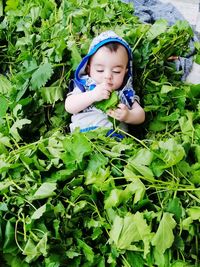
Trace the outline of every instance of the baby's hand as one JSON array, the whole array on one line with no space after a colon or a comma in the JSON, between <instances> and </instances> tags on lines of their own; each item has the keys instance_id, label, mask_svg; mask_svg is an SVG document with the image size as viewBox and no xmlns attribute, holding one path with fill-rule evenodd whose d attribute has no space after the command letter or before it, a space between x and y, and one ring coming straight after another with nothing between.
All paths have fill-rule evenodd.
<instances>
[{"instance_id":1,"label":"baby's hand","mask_svg":"<svg viewBox=\"0 0 200 267\"><path fill-rule=\"evenodd\" d=\"M110 110L109 110L107 114L111 117L119 121L124 122L126 121L129 113L129 111L128 107L124 104L120 103L117 108L118 109Z\"/></svg>"},{"instance_id":2,"label":"baby's hand","mask_svg":"<svg viewBox=\"0 0 200 267\"><path fill-rule=\"evenodd\" d=\"M94 102L98 102L105 99L109 99L110 95L112 91L112 90L108 84L104 82L104 83L99 84L90 92L92 93L94 98Z\"/></svg>"}]
</instances>

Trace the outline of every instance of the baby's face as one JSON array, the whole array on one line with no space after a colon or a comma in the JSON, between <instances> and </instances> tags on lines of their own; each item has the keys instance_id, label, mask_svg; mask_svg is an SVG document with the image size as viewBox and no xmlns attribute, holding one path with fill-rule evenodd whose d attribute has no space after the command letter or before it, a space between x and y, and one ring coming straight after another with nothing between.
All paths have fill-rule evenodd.
<instances>
[{"instance_id":1,"label":"baby's face","mask_svg":"<svg viewBox=\"0 0 200 267\"><path fill-rule=\"evenodd\" d=\"M120 45L117 50L118 51L110 51L109 48L108 48L104 46L98 49L97 51L91 58L89 66L89 74L92 79L96 82L96 84L106 83L113 91L119 89L123 82L126 72L127 72L128 56L126 49L126 48L121 45Z\"/></svg>"}]
</instances>

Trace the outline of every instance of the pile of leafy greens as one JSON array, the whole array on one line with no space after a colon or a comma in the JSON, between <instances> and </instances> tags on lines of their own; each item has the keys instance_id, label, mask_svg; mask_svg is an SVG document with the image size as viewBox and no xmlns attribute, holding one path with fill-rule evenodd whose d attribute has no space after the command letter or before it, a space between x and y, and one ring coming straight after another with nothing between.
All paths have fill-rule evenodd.
<instances>
[{"instance_id":1,"label":"pile of leafy greens","mask_svg":"<svg viewBox=\"0 0 200 267\"><path fill-rule=\"evenodd\" d=\"M193 35L193 31L186 21L179 21L170 28L165 20L158 20L152 25L140 23L138 18L133 14L133 7L118 0L48 0L7 0L0 7L0 38L1 42L0 61L0 251L0 261L2 266L21 267L108 266L141 267L145 266L174 267L199 266L200 241L200 187L200 86L181 82L181 71L177 71L173 62L167 60L172 55L185 57L190 52L189 43ZM103 129L81 135L78 131L69 135L68 126L70 117L64 109L63 101L67 93L67 87L75 69L81 58L85 54L93 37L107 29L111 29L123 37L132 47L134 59L134 85L146 112L146 123L135 129L120 142L106 136ZM197 61L199 57L199 43L195 43Z\"/></svg>"}]
</instances>

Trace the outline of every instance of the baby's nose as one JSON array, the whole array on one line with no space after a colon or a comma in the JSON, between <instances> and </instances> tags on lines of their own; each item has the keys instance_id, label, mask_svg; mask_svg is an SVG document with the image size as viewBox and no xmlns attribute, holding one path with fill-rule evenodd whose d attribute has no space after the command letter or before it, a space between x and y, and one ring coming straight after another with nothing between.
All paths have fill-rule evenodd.
<instances>
[{"instance_id":1,"label":"baby's nose","mask_svg":"<svg viewBox=\"0 0 200 267\"><path fill-rule=\"evenodd\" d=\"M110 71L106 71L104 77L106 79L111 79L112 77L112 72Z\"/></svg>"}]
</instances>

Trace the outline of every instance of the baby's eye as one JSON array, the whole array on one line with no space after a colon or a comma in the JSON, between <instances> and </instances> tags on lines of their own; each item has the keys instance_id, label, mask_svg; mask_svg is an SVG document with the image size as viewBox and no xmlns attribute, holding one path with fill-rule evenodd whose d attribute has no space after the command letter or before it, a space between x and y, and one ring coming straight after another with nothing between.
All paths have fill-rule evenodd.
<instances>
[{"instance_id":1,"label":"baby's eye","mask_svg":"<svg viewBox=\"0 0 200 267\"><path fill-rule=\"evenodd\" d=\"M120 74L122 72L120 71L113 70L113 73L118 74Z\"/></svg>"},{"instance_id":2,"label":"baby's eye","mask_svg":"<svg viewBox=\"0 0 200 267\"><path fill-rule=\"evenodd\" d=\"M95 70L98 72L103 72L105 70L99 69Z\"/></svg>"}]
</instances>

